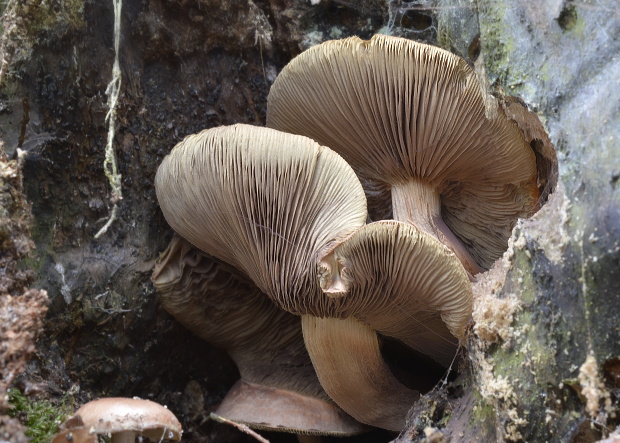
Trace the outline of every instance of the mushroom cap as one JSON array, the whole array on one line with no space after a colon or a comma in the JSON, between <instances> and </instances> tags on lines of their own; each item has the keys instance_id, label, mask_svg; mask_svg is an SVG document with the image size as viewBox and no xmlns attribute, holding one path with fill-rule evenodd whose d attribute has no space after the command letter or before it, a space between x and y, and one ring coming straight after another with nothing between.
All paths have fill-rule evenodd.
<instances>
[{"instance_id":1,"label":"mushroom cap","mask_svg":"<svg viewBox=\"0 0 620 443\"><path fill-rule=\"evenodd\" d=\"M296 314L320 312L323 298L315 278L315 265L317 257L364 224L367 216L364 192L353 170L339 155L306 137L283 133L272 129L240 125L210 129L188 137L176 146L159 167L155 181L157 196L165 218L174 230L200 249L238 268L282 308Z\"/></svg>"},{"instance_id":2,"label":"mushroom cap","mask_svg":"<svg viewBox=\"0 0 620 443\"><path fill-rule=\"evenodd\" d=\"M201 251L179 236L175 235L155 266L152 279L163 308L185 327L207 342L228 352L238 367L242 379L251 383L290 391L323 400L329 399L321 387L304 345L299 317L280 309L247 278L235 273L233 269Z\"/></svg>"},{"instance_id":3,"label":"mushroom cap","mask_svg":"<svg viewBox=\"0 0 620 443\"><path fill-rule=\"evenodd\" d=\"M152 278L162 306L182 324L206 341L227 351L238 366L241 379L228 393L215 414L258 429L327 435L352 435L366 431L367 427L357 422L331 401L321 386L303 341L300 318L280 309L248 279L235 274L230 267L217 261L176 234L155 266Z\"/></svg>"},{"instance_id":4,"label":"mushroom cap","mask_svg":"<svg viewBox=\"0 0 620 443\"><path fill-rule=\"evenodd\" d=\"M441 49L401 38L376 34L371 40L364 41L356 37L326 42L311 48L293 59L281 72L272 86L268 99L267 125L279 130L307 136L339 153L353 166L363 183L373 183L373 189L389 188L415 178L428 182L440 192L443 219L480 265L487 268L505 251L512 228L518 217L529 215L535 211L539 195L537 184L535 155L514 122L508 120L494 98L485 92L484 85L463 59Z\"/></svg>"},{"instance_id":5,"label":"mushroom cap","mask_svg":"<svg viewBox=\"0 0 620 443\"><path fill-rule=\"evenodd\" d=\"M408 223L393 221L381 221L369 224L360 229L323 257L319 263L321 285L326 294L339 303L341 317L353 316L384 335L396 338L446 366L451 363L460 340L464 338L466 326L470 320L473 307L472 291L468 276L459 261L451 251L437 240Z\"/></svg>"},{"instance_id":6,"label":"mushroom cap","mask_svg":"<svg viewBox=\"0 0 620 443\"><path fill-rule=\"evenodd\" d=\"M332 402L302 395L297 393L254 384L240 380L231 389L214 414L235 422L245 424L252 428L267 430L319 435L344 436L356 435L368 431L368 427L359 423Z\"/></svg>"},{"instance_id":7,"label":"mushroom cap","mask_svg":"<svg viewBox=\"0 0 620 443\"><path fill-rule=\"evenodd\" d=\"M82 426L69 429L65 429L56 434L52 440L52 443L98 443L98 438L96 434L91 434L88 429Z\"/></svg>"},{"instance_id":8,"label":"mushroom cap","mask_svg":"<svg viewBox=\"0 0 620 443\"><path fill-rule=\"evenodd\" d=\"M148 437L154 440L164 439L180 441L182 433L182 426L173 413L163 406L153 401L134 398L120 398L109 397L92 401L82 406L66 421L61 426L62 430L81 429L87 428L90 434L112 434L125 431L132 431Z\"/></svg>"}]
</instances>

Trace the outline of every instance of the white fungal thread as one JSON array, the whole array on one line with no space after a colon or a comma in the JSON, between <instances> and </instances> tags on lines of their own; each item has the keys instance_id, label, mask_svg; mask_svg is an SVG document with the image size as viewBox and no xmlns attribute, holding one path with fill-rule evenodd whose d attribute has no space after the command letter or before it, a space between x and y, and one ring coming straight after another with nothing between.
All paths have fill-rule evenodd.
<instances>
[{"instance_id":1,"label":"white fungal thread","mask_svg":"<svg viewBox=\"0 0 620 443\"><path fill-rule=\"evenodd\" d=\"M60 263L56 263L54 269L57 271L61 278L61 286L60 291L66 304L68 305L72 302L71 290L66 281L65 272L64 266Z\"/></svg>"},{"instance_id":2,"label":"white fungal thread","mask_svg":"<svg viewBox=\"0 0 620 443\"><path fill-rule=\"evenodd\" d=\"M111 225L116 220L118 213L118 202L122 199L121 176L118 171L113 142L115 134L116 112L120 91L122 74L120 69L119 56L121 29L121 14L122 0L112 0L114 8L114 40L115 58L112 71L112 78L106 89L106 93L108 96L108 111L106 118L108 125L108 133L105 151L104 170L106 176L111 186L111 196L110 200L113 204L110 215L105 225L94 236L95 240L105 233Z\"/></svg>"}]
</instances>

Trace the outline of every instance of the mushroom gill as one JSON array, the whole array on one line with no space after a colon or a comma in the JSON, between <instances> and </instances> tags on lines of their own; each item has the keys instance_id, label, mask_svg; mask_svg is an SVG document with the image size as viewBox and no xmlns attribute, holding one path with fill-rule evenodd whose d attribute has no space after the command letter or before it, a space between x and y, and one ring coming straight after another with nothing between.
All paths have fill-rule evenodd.
<instances>
[{"instance_id":1,"label":"mushroom gill","mask_svg":"<svg viewBox=\"0 0 620 443\"><path fill-rule=\"evenodd\" d=\"M508 237L518 217L527 216L536 211L539 194L535 154L514 122L506 118L496 99L488 94L475 73L463 59L439 48L396 37L377 35L367 42L356 37L326 42L311 48L296 57L281 71L271 89L268 99L267 125L272 128L309 137L341 154L353 167L368 190L391 189L394 219L412 223L450 247L472 275L486 269L506 250Z\"/></svg>"},{"instance_id":2,"label":"mushroom gill","mask_svg":"<svg viewBox=\"0 0 620 443\"><path fill-rule=\"evenodd\" d=\"M383 427L396 430L402 428L407 411L417 394L394 388L398 383L384 367L385 363L380 357L376 331L399 340L446 366L450 365L471 316L472 308L472 294L468 276L456 257L436 239L407 223L385 221L372 223L361 228L323 257L319 263L321 284L326 295L339 299L341 317L321 318L302 316L302 323L306 345L322 385L330 396L344 409L359 420L368 423L381 423ZM378 373L386 374L382 379L371 379ZM386 399L385 392L394 393L392 397Z\"/></svg>"},{"instance_id":3,"label":"mushroom gill","mask_svg":"<svg viewBox=\"0 0 620 443\"><path fill-rule=\"evenodd\" d=\"M157 197L165 218L174 230L200 249L242 271L265 293L284 309L295 314L321 312L321 294L313 271L318 255L346 237L364 224L367 216L365 194L353 170L339 155L308 138L260 127L239 124L231 126L214 128L184 138L163 161L158 170L155 181ZM305 300L300 308L297 300Z\"/></svg>"},{"instance_id":4,"label":"mushroom gill","mask_svg":"<svg viewBox=\"0 0 620 443\"><path fill-rule=\"evenodd\" d=\"M259 429L318 435L348 436L358 434L368 429L348 415L329 398L321 386L304 345L299 317L279 309L253 284L226 265L218 262L183 239L175 235L157 263L152 278L162 306L183 325L199 337L217 347L224 349L234 360L242 377L230 390L221 404L214 413L218 416Z\"/></svg>"}]
</instances>

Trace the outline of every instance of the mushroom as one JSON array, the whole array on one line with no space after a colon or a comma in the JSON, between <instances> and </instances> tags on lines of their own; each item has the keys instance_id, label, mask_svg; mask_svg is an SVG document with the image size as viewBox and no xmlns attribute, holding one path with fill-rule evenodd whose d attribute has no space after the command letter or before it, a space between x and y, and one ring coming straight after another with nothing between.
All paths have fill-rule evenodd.
<instances>
[{"instance_id":1,"label":"mushroom","mask_svg":"<svg viewBox=\"0 0 620 443\"><path fill-rule=\"evenodd\" d=\"M439 48L397 37L375 35L370 41L364 41L356 37L326 42L309 49L292 60L279 74L270 91L268 99L267 127L307 136L339 153L352 165L366 188L390 190L394 219L412 223L439 239L453 250L472 275L486 269L507 249L507 241L517 218L530 215L536 210L539 196L535 154L513 121L508 120L495 98L486 93L483 83L463 59Z\"/></svg>"},{"instance_id":2,"label":"mushroom","mask_svg":"<svg viewBox=\"0 0 620 443\"><path fill-rule=\"evenodd\" d=\"M303 315L302 320L305 342L322 385L326 391L343 409L362 422L382 423L382 427L395 430L402 428L406 414L411 404L409 393L392 386L396 381L383 366L375 330L394 338L448 366L453 358L460 339L464 339L466 326L471 318L472 306L472 294L468 276L456 257L436 239L407 223L392 221L382 221L366 225L321 258L319 265L320 282L325 294L339 301L340 315L320 318ZM385 392L400 393L397 398L385 396ZM364 392L362 403L356 392ZM377 374L382 374L383 379L377 380Z\"/></svg>"},{"instance_id":3,"label":"mushroom","mask_svg":"<svg viewBox=\"0 0 620 443\"><path fill-rule=\"evenodd\" d=\"M348 315L356 318L387 336L395 338L446 366L450 365L460 341L465 338L465 329L471 318L473 306L471 285L463 268L450 250L433 237L407 223L394 221L379 221L364 226L321 258L319 264L320 285L325 294L332 298L342 299L340 309Z\"/></svg>"},{"instance_id":4,"label":"mushroom","mask_svg":"<svg viewBox=\"0 0 620 443\"><path fill-rule=\"evenodd\" d=\"M61 432L53 439L52 443L92 443L97 442L97 435L111 435L111 443L134 443L137 436L143 436L155 441L181 440L182 428L174 414L165 407L155 402L136 398L102 398L85 404L76 411L73 416L60 425Z\"/></svg>"},{"instance_id":5,"label":"mushroom","mask_svg":"<svg viewBox=\"0 0 620 443\"><path fill-rule=\"evenodd\" d=\"M241 378L230 390L213 415L257 429L289 432L299 434L344 436L355 435L369 430L348 415L329 398L321 386L304 345L299 317L279 309L253 284L225 265L218 262L180 237L175 235L155 266L152 278L162 306L182 324L202 339L227 351L238 366Z\"/></svg>"},{"instance_id":6,"label":"mushroom","mask_svg":"<svg viewBox=\"0 0 620 443\"><path fill-rule=\"evenodd\" d=\"M339 245L357 241L366 216L364 192L354 172L340 156L305 137L243 125L208 130L186 138L163 161L156 175L156 189L160 205L166 219L175 231L202 250L240 269L281 308L301 316L304 339L320 380L329 395L348 413L361 422L392 430L401 430L407 410L419 396L418 392L407 388L396 380L381 357L377 331L413 342L417 333L422 337L445 332L434 318L450 319L450 304L438 313L425 313L434 309L414 301L405 304L402 299L419 297L411 288L400 289L393 295L385 290L397 288L391 284L391 274L408 273L408 267L423 268L425 262L434 263L434 254L442 254L452 266L445 274L464 273L455 257L443 247L423 247L424 241L413 242L424 253L403 253L398 256L419 260L419 265L384 257L383 266L368 267L376 273L368 278L383 283L384 287L368 284L364 297L352 290L356 287L349 277L353 271L337 253ZM312 349L318 341L343 354L327 355ZM444 359L445 344L430 346L438 359ZM405 280L412 286L416 279L426 282L433 277L420 275ZM357 259L374 261L371 247ZM399 231L425 235L412 225ZM418 326L418 318L432 319L431 326ZM383 316L392 316L404 321L402 326ZM375 247L390 250L380 240ZM458 341L453 339L449 345L454 349ZM416 326L413 333L406 329L411 325ZM365 227L361 231L370 232L375 228ZM471 297L466 286L464 298ZM458 326L452 332L458 334L462 332ZM446 276L439 276L434 280L445 280ZM459 285L453 292L464 291ZM395 303L379 301L382 297Z\"/></svg>"},{"instance_id":7,"label":"mushroom","mask_svg":"<svg viewBox=\"0 0 620 443\"><path fill-rule=\"evenodd\" d=\"M323 297L315 277L316 262L319 255L365 224L367 215L364 191L353 170L338 154L306 137L284 133L271 129L238 124L231 126L213 128L184 138L162 162L156 174L155 185L158 200L165 218L175 231L199 249L239 269L283 309L300 315L296 300L309 299L304 303L309 313L319 314Z\"/></svg>"}]
</instances>

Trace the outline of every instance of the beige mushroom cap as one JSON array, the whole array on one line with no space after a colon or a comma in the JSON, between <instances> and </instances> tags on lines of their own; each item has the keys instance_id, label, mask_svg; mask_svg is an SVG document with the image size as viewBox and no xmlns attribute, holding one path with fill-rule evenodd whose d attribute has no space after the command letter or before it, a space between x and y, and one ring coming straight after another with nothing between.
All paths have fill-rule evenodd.
<instances>
[{"instance_id":1,"label":"beige mushroom cap","mask_svg":"<svg viewBox=\"0 0 620 443\"><path fill-rule=\"evenodd\" d=\"M366 431L367 427L356 421L331 401L321 386L304 345L300 318L280 309L254 285L241 276L234 274L231 268L218 262L183 239L175 235L155 267L152 279L162 306L182 324L206 341L227 351L238 366L241 379L228 393L215 413L225 418L257 429L326 435L353 435Z\"/></svg>"},{"instance_id":2,"label":"beige mushroom cap","mask_svg":"<svg viewBox=\"0 0 620 443\"><path fill-rule=\"evenodd\" d=\"M75 429L73 432L84 433L84 429L88 429L88 434L112 434L130 431L145 436L156 441L165 439L170 440L181 441L182 426L173 413L163 406L153 401L134 398L117 398L111 397L95 400L87 403L77 410L74 415L62 424L63 436Z\"/></svg>"},{"instance_id":3,"label":"beige mushroom cap","mask_svg":"<svg viewBox=\"0 0 620 443\"><path fill-rule=\"evenodd\" d=\"M296 314L319 312L322 296L314 274L315 264L318 256L364 224L367 216L365 194L353 170L339 155L308 138L250 125L236 125L207 130L187 138L177 145L159 167L155 182L157 196L166 220L175 231L202 250L238 268L282 308Z\"/></svg>"},{"instance_id":4,"label":"beige mushroom cap","mask_svg":"<svg viewBox=\"0 0 620 443\"><path fill-rule=\"evenodd\" d=\"M267 125L275 129L307 136L339 153L353 166L363 183L372 183L373 189L390 188L396 190L413 179L429 185L437 194L443 220L478 264L486 269L506 250L508 237L518 217L530 215L537 207L538 195L535 154L515 124L507 119L495 98L487 94L483 84L463 59L441 49L402 38L377 35L365 42L356 37L326 42L311 48L293 59L281 72L272 86L268 99Z\"/></svg>"}]
</instances>

